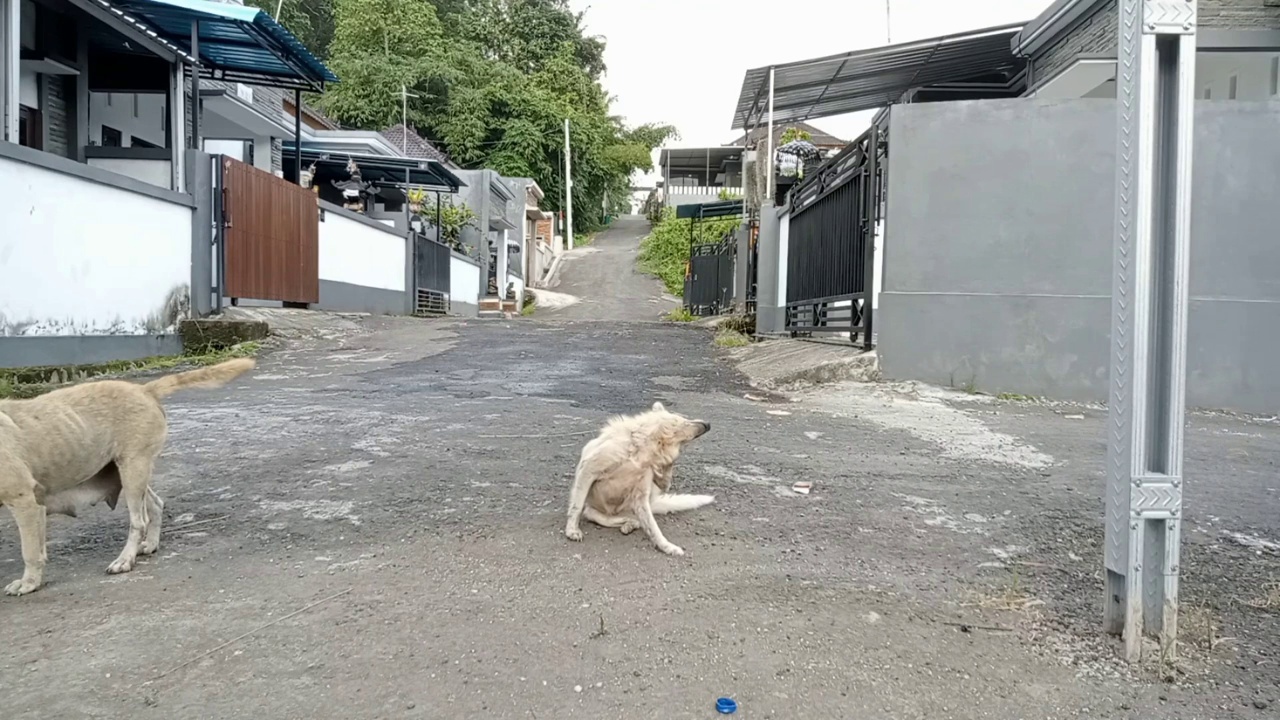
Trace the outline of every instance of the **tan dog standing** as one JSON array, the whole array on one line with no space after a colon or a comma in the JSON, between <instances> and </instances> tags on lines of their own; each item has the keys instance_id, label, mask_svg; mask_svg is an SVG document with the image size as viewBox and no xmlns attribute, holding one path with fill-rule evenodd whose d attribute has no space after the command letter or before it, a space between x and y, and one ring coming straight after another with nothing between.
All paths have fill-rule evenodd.
<instances>
[{"instance_id":1,"label":"tan dog standing","mask_svg":"<svg viewBox=\"0 0 1280 720\"><path fill-rule=\"evenodd\" d=\"M653 515L691 510L714 502L714 496L669 494L675 461L686 444L709 431L709 423L668 412L659 401L645 414L611 419L598 436L584 446L576 471L570 499L565 535L576 542L584 537L579 525L581 516L603 527L618 527L625 535L641 527L660 551L672 555L683 555L683 549L665 539Z\"/></svg>"},{"instance_id":2,"label":"tan dog standing","mask_svg":"<svg viewBox=\"0 0 1280 720\"><path fill-rule=\"evenodd\" d=\"M121 554L108 566L107 573L123 573L132 570L138 554L153 554L159 547L163 502L150 487L153 466L164 445L168 424L159 400L187 387L219 387L255 367L252 359L236 359L206 368L168 376L143 384L109 380L82 384L57 390L33 399L0 401L0 503L11 510L19 529L25 574L5 588L6 595L24 595L41 587L46 556L46 513L58 513L75 517L79 510L105 500L113 509L123 493L131 521L127 541Z\"/></svg>"}]
</instances>

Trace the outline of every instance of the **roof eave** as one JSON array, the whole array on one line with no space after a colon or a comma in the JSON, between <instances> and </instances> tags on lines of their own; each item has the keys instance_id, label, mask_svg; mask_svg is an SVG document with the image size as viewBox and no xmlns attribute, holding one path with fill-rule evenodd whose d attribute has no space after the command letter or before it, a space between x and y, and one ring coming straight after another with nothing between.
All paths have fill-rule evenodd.
<instances>
[{"instance_id":1,"label":"roof eave","mask_svg":"<svg viewBox=\"0 0 1280 720\"><path fill-rule=\"evenodd\" d=\"M1108 0L1057 0L1044 11L1025 25L1011 40L1011 50L1017 56L1028 56L1033 55L1046 46L1076 23L1091 14Z\"/></svg>"}]
</instances>

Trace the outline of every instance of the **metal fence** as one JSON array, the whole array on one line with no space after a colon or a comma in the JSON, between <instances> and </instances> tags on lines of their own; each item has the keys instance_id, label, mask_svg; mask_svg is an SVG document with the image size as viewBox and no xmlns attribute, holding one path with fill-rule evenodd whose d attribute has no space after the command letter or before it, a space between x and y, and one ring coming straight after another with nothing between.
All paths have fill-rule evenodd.
<instances>
[{"instance_id":1,"label":"metal fence","mask_svg":"<svg viewBox=\"0 0 1280 720\"><path fill-rule=\"evenodd\" d=\"M435 315L446 314L449 310L449 298L451 290L451 254L448 246L420 234L415 234L414 272L415 276L415 313L421 315Z\"/></svg>"},{"instance_id":2,"label":"metal fence","mask_svg":"<svg viewBox=\"0 0 1280 720\"><path fill-rule=\"evenodd\" d=\"M732 234L716 243L693 245L691 249L690 265L685 284L685 307L693 316L708 316L715 315L730 307L733 297L733 280L736 243Z\"/></svg>"},{"instance_id":3,"label":"metal fence","mask_svg":"<svg viewBox=\"0 0 1280 720\"><path fill-rule=\"evenodd\" d=\"M868 349L872 348L872 294L874 270L874 234L878 215L887 145L878 126L874 126L793 189L787 263L786 326L792 336L826 333L848 333L851 342L860 342Z\"/></svg>"}]
</instances>

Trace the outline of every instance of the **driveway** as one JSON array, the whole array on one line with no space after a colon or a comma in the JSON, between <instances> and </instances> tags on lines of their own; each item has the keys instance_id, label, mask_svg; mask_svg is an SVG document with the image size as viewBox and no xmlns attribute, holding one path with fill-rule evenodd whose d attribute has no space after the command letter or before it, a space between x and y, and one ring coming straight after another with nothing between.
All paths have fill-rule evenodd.
<instances>
[{"instance_id":1,"label":"driveway","mask_svg":"<svg viewBox=\"0 0 1280 720\"><path fill-rule=\"evenodd\" d=\"M1250 605L1278 575L1275 461L1280 454L1280 427L1268 421L1195 413L1187 435L1188 527L1184 563L1184 659L1175 683L1119 664L1113 640L1099 638L1102 414L1098 409L1009 403L909 386L840 384L786 398L756 392L703 330L652 323L546 322L347 320L343 331L292 339L264 353L257 370L230 388L176 395L168 405L172 434L155 482L167 502L164 545L129 575L103 573L125 539L126 514L98 507L75 520L52 518L47 587L29 597L0 599L4 641L0 673L5 718L709 718L718 696L736 697L745 718L1264 718L1280 703L1280 616ZM684 559L661 555L638 533L627 536L587 524L584 543L568 543L561 534L567 490L580 445L610 415L640 409L656 399L714 425L681 460L675 480L682 491L715 493L714 506L661 520L666 536L687 550ZM7 514L0 521L0 573L21 572L16 532ZM798 479L815 483L808 497L789 491ZM1217 623L1213 634L1195 628L1193 618Z\"/></svg>"},{"instance_id":2,"label":"driveway","mask_svg":"<svg viewBox=\"0 0 1280 720\"><path fill-rule=\"evenodd\" d=\"M666 293L660 281L638 270L636 264L640 243L651 227L643 216L627 215L620 217L607 229L598 234L590 245L569 251L565 254L557 280L550 290L577 298L578 302L556 310L538 310L538 316L563 320L608 320L618 322L655 321L680 305L679 300Z\"/></svg>"}]
</instances>

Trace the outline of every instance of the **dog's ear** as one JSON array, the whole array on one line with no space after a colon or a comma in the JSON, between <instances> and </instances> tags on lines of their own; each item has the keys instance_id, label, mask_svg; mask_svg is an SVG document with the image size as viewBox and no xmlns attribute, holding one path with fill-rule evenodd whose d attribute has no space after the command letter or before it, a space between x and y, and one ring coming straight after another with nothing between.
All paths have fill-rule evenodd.
<instances>
[{"instance_id":1,"label":"dog's ear","mask_svg":"<svg viewBox=\"0 0 1280 720\"><path fill-rule=\"evenodd\" d=\"M664 405L660 401L653 403L652 410L659 412L665 411Z\"/></svg>"}]
</instances>

